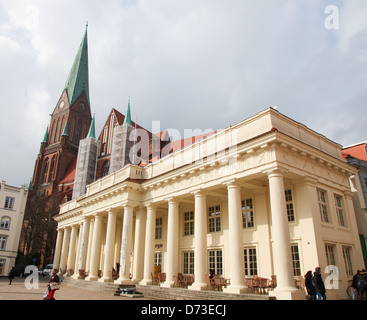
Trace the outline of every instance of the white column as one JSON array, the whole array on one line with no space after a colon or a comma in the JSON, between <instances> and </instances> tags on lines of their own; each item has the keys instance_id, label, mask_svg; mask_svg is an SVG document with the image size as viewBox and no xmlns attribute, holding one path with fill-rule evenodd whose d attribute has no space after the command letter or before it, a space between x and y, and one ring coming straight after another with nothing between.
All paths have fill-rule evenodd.
<instances>
[{"instance_id":1,"label":"white column","mask_svg":"<svg viewBox=\"0 0 367 320\"><path fill-rule=\"evenodd\" d=\"M139 283L143 285L148 285L152 284L152 280L151 276L154 272L154 263L155 233L156 208L150 204L147 208L146 230L145 235L145 245L144 268L144 279Z\"/></svg>"},{"instance_id":2,"label":"white column","mask_svg":"<svg viewBox=\"0 0 367 320\"><path fill-rule=\"evenodd\" d=\"M178 242L179 230L178 226L179 220L178 222L179 208L178 210L179 203L171 199L168 202L168 210L167 245L167 260L166 267L167 265L166 277L166 281L160 286L169 288L174 286L174 280L173 276L178 274Z\"/></svg>"},{"instance_id":3,"label":"white column","mask_svg":"<svg viewBox=\"0 0 367 320\"><path fill-rule=\"evenodd\" d=\"M56 270L59 270L60 264L60 259L62 243L63 239L64 229L58 229L57 240L55 249L55 253L54 257L53 266Z\"/></svg>"},{"instance_id":4,"label":"white column","mask_svg":"<svg viewBox=\"0 0 367 320\"><path fill-rule=\"evenodd\" d=\"M79 226L79 229L77 233L77 240L75 261L73 269L74 269L74 272L72 276L73 279L78 279L79 272L78 269L79 271L78 265L79 267L79 258L81 245L82 231L83 227L83 223L79 223L78 228Z\"/></svg>"},{"instance_id":5,"label":"white column","mask_svg":"<svg viewBox=\"0 0 367 320\"><path fill-rule=\"evenodd\" d=\"M206 204L206 196L200 192L195 193L195 219L194 234L195 232L194 241L194 265L195 281L192 286L189 287L189 289L194 290L201 290L206 289L207 286L205 276L206 272L207 260L207 227Z\"/></svg>"},{"instance_id":6,"label":"white column","mask_svg":"<svg viewBox=\"0 0 367 320\"><path fill-rule=\"evenodd\" d=\"M103 219L101 215L96 213L95 218L94 225L92 242L91 249L90 272L88 276L85 280L88 281L96 281L98 280L98 276L101 248L101 243L102 225Z\"/></svg>"},{"instance_id":7,"label":"white column","mask_svg":"<svg viewBox=\"0 0 367 320\"><path fill-rule=\"evenodd\" d=\"M62 248L61 255L60 266L61 272L65 272L66 270L66 266L68 253L70 234L70 227L66 227L64 231Z\"/></svg>"},{"instance_id":8,"label":"white column","mask_svg":"<svg viewBox=\"0 0 367 320\"><path fill-rule=\"evenodd\" d=\"M72 227L71 234L70 245L68 257L68 261L67 266L68 266L68 270L67 274L70 276L72 274L70 271L70 269L74 268L75 264L76 246L76 242L78 226L77 225L73 225Z\"/></svg>"},{"instance_id":9,"label":"white column","mask_svg":"<svg viewBox=\"0 0 367 320\"><path fill-rule=\"evenodd\" d=\"M271 210L272 226L273 252L274 271L277 278L277 287L271 294L275 296L279 299L297 299L300 291L296 289L293 275L293 271L291 251L291 246L288 220L287 215L284 186L283 175L280 170L273 170L268 172Z\"/></svg>"},{"instance_id":10,"label":"white column","mask_svg":"<svg viewBox=\"0 0 367 320\"><path fill-rule=\"evenodd\" d=\"M131 283L130 276L130 254L131 240L132 228L133 208L130 206L124 206L124 213L122 233L121 246L120 266L119 279L115 280L115 283L120 284Z\"/></svg>"},{"instance_id":11,"label":"white column","mask_svg":"<svg viewBox=\"0 0 367 320\"><path fill-rule=\"evenodd\" d=\"M117 213L111 209L108 212L107 233L106 237L105 252L105 256L103 273L103 277L98 280L98 281L103 282L108 282L112 281L112 269L114 250L114 246L116 226L116 217Z\"/></svg>"},{"instance_id":12,"label":"white column","mask_svg":"<svg viewBox=\"0 0 367 320\"><path fill-rule=\"evenodd\" d=\"M133 277L133 281L139 282L138 281L142 280L143 276L144 260L144 244L145 240L144 235L146 220L145 207L139 207L136 214L135 230L134 249Z\"/></svg>"},{"instance_id":13,"label":"white column","mask_svg":"<svg viewBox=\"0 0 367 320\"><path fill-rule=\"evenodd\" d=\"M88 241L90 225L90 219L86 217L84 217L83 222L83 226L81 232L82 232L80 236L81 237L80 244L78 260L78 265L77 269L75 273L75 277L77 278L81 277L79 275L79 270L85 270L86 266L86 258L88 245Z\"/></svg>"},{"instance_id":14,"label":"white column","mask_svg":"<svg viewBox=\"0 0 367 320\"><path fill-rule=\"evenodd\" d=\"M230 277L231 284L227 288L223 288L224 292L233 293L243 293L245 288L244 261L244 253L243 236L242 221L241 198L241 191L239 186L234 183L230 183L227 185L228 195L228 209L229 231Z\"/></svg>"}]
</instances>

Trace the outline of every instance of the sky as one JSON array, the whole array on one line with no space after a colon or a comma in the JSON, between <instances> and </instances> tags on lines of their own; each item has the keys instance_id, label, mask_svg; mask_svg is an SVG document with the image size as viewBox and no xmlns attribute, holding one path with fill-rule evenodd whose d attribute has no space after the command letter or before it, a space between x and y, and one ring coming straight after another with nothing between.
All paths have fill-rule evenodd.
<instances>
[{"instance_id":1,"label":"sky","mask_svg":"<svg viewBox=\"0 0 367 320\"><path fill-rule=\"evenodd\" d=\"M367 111L367 0L357 0L149 0L0 0L0 151L0 180L15 186L28 183L32 176L35 162L50 117L60 97L80 44L88 21L89 73L91 109L95 113L97 135L101 130L111 109L115 108L124 114L130 96L132 119L150 131L153 121L160 121L160 130L173 128L184 134L185 129L223 129L249 117L271 106L277 106L278 111L343 146L366 141Z\"/></svg>"}]
</instances>

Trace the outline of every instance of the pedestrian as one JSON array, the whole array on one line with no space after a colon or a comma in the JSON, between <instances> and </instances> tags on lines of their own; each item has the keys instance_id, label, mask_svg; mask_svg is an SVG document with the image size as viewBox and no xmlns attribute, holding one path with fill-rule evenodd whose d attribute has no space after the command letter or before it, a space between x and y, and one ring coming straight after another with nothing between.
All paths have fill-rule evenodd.
<instances>
[{"instance_id":1,"label":"pedestrian","mask_svg":"<svg viewBox=\"0 0 367 320\"><path fill-rule=\"evenodd\" d=\"M54 295L56 290L59 290L60 286L59 285L60 281L59 277L55 268L53 268L50 274L50 278L48 288L48 300L55 300Z\"/></svg>"},{"instance_id":2,"label":"pedestrian","mask_svg":"<svg viewBox=\"0 0 367 320\"><path fill-rule=\"evenodd\" d=\"M14 267L12 267L8 275L9 283L10 286L12 283L13 278L14 280L15 275L15 271Z\"/></svg>"},{"instance_id":3,"label":"pedestrian","mask_svg":"<svg viewBox=\"0 0 367 320\"><path fill-rule=\"evenodd\" d=\"M357 270L357 272L353 277L352 283L353 295L352 299L355 300L361 299L360 298L359 280L360 276L361 270Z\"/></svg>"},{"instance_id":4,"label":"pedestrian","mask_svg":"<svg viewBox=\"0 0 367 320\"><path fill-rule=\"evenodd\" d=\"M305 277L305 284L307 291L308 295L310 296L308 300L315 300L316 296L316 292L315 287L313 283L313 279L312 272L310 269L306 274Z\"/></svg>"},{"instance_id":5,"label":"pedestrian","mask_svg":"<svg viewBox=\"0 0 367 320\"><path fill-rule=\"evenodd\" d=\"M326 300L326 292L324 283L322 279L321 273L321 269L320 267L316 267L315 269L314 276L314 281L313 281L315 288L317 300Z\"/></svg>"}]
</instances>

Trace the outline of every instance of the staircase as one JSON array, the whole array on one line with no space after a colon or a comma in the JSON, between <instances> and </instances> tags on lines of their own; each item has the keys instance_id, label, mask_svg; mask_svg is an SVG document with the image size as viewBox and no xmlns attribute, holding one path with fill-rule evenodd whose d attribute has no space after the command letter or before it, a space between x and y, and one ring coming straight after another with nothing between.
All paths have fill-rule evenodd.
<instances>
[{"instance_id":1,"label":"staircase","mask_svg":"<svg viewBox=\"0 0 367 320\"><path fill-rule=\"evenodd\" d=\"M195 291L182 288L165 288L157 286L151 286L135 285L136 290L141 293L146 298L156 300L273 300L274 298L267 295L255 294L231 294L215 291L209 291L205 290L201 291ZM120 285L112 283L102 283L95 281L76 280L66 277L65 277L63 281L65 285L80 288L87 290L96 291L114 295L120 295L122 289L134 287L134 285Z\"/></svg>"}]
</instances>

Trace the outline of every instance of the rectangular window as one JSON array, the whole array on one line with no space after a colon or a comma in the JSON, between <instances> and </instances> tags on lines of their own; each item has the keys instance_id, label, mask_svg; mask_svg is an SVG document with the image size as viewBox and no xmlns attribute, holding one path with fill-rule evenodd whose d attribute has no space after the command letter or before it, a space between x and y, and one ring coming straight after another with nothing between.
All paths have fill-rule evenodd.
<instances>
[{"instance_id":1,"label":"rectangular window","mask_svg":"<svg viewBox=\"0 0 367 320\"><path fill-rule=\"evenodd\" d=\"M5 236L0 236L0 250L4 250L6 249L7 237Z\"/></svg>"},{"instance_id":2,"label":"rectangular window","mask_svg":"<svg viewBox=\"0 0 367 320\"><path fill-rule=\"evenodd\" d=\"M12 220L8 217L2 217L0 223L0 227L1 229L5 229L9 230L10 228L10 220Z\"/></svg>"},{"instance_id":3,"label":"rectangular window","mask_svg":"<svg viewBox=\"0 0 367 320\"><path fill-rule=\"evenodd\" d=\"M287 189L289 190L285 190L286 207L287 209L288 222L294 222L295 220L294 210L293 201L292 193L291 189Z\"/></svg>"},{"instance_id":4,"label":"rectangular window","mask_svg":"<svg viewBox=\"0 0 367 320\"><path fill-rule=\"evenodd\" d=\"M343 247L343 256L346 270L346 274L349 276L353 276L353 271L351 255L351 248L349 247Z\"/></svg>"},{"instance_id":5,"label":"rectangular window","mask_svg":"<svg viewBox=\"0 0 367 320\"><path fill-rule=\"evenodd\" d=\"M256 248L245 248L244 251L244 257L245 275L247 276L251 276L258 275L257 266L257 259Z\"/></svg>"},{"instance_id":6,"label":"rectangular window","mask_svg":"<svg viewBox=\"0 0 367 320\"><path fill-rule=\"evenodd\" d=\"M254 218L253 205L252 198L250 198L248 199L242 200L242 216L243 228L250 228L254 227Z\"/></svg>"},{"instance_id":7,"label":"rectangular window","mask_svg":"<svg viewBox=\"0 0 367 320\"><path fill-rule=\"evenodd\" d=\"M15 200L15 198L11 197L6 197L5 203L4 206L5 209L13 209Z\"/></svg>"},{"instance_id":8,"label":"rectangular window","mask_svg":"<svg viewBox=\"0 0 367 320\"><path fill-rule=\"evenodd\" d=\"M324 191L319 189L317 190L318 196L319 207L321 220L323 222L329 222L327 204L327 196L326 191Z\"/></svg>"},{"instance_id":9,"label":"rectangular window","mask_svg":"<svg viewBox=\"0 0 367 320\"><path fill-rule=\"evenodd\" d=\"M194 253L193 251L189 251L187 252L183 252L183 274L187 275L190 274L194 274Z\"/></svg>"},{"instance_id":10,"label":"rectangular window","mask_svg":"<svg viewBox=\"0 0 367 320\"><path fill-rule=\"evenodd\" d=\"M154 260L154 264L158 266L162 266L162 252L155 252Z\"/></svg>"},{"instance_id":11,"label":"rectangular window","mask_svg":"<svg viewBox=\"0 0 367 320\"><path fill-rule=\"evenodd\" d=\"M163 218L161 217L156 219L155 235L155 239L157 240L162 239L162 232Z\"/></svg>"},{"instance_id":12,"label":"rectangular window","mask_svg":"<svg viewBox=\"0 0 367 320\"><path fill-rule=\"evenodd\" d=\"M336 265L336 263L334 251L334 246L332 245L325 245L325 249L327 261L328 266L329 265Z\"/></svg>"},{"instance_id":13,"label":"rectangular window","mask_svg":"<svg viewBox=\"0 0 367 320\"><path fill-rule=\"evenodd\" d=\"M299 276L301 275L300 262L300 258L298 245L294 244L296 245L291 245L292 259L293 271L293 275L295 276Z\"/></svg>"},{"instance_id":14,"label":"rectangular window","mask_svg":"<svg viewBox=\"0 0 367 320\"><path fill-rule=\"evenodd\" d=\"M338 195L334 195L335 204L338 221L338 224L345 227L346 225L344 217L344 213L343 206L342 197Z\"/></svg>"},{"instance_id":15,"label":"rectangular window","mask_svg":"<svg viewBox=\"0 0 367 320\"><path fill-rule=\"evenodd\" d=\"M223 267L222 254L222 250L210 250L209 253L209 270L213 270L215 275L216 274L223 275Z\"/></svg>"},{"instance_id":16,"label":"rectangular window","mask_svg":"<svg viewBox=\"0 0 367 320\"><path fill-rule=\"evenodd\" d=\"M192 211L190 212L185 212L184 215L184 236L194 235L194 212Z\"/></svg>"},{"instance_id":17,"label":"rectangular window","mask_svg":"<svg viewBox=\"0 0 367 320\"><path fill-rule=\"evenodd\" d=\"M220 232L221 230L221 214L220 207L219 205L217 206L209 207L209 232Z\"/></svg>"}]
</instances>

